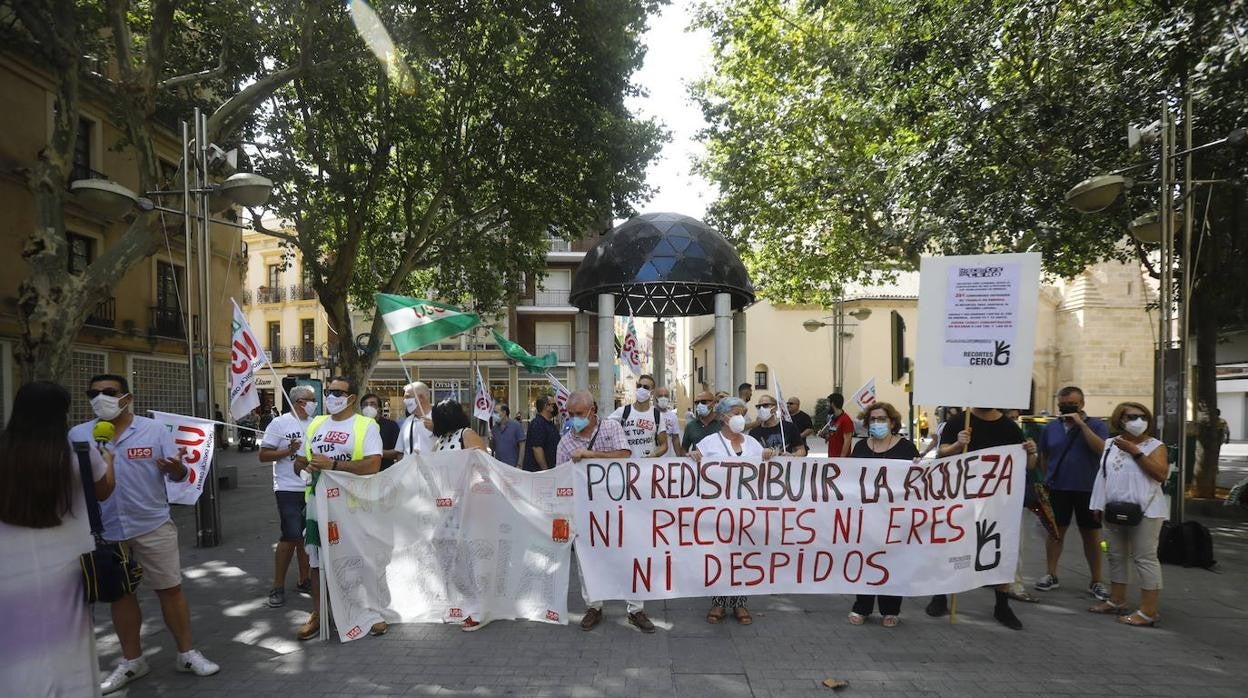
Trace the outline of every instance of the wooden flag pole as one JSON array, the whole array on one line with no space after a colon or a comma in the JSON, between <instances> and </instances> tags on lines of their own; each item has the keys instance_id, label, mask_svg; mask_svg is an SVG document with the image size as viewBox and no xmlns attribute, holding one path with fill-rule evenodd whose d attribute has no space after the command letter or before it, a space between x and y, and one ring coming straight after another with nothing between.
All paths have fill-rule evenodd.
<instances>
[{"instance_id":1,"label":"wooden flag pole","mask_svg":"<svg viewBox=\"0 0 1248 698\"><path fill-rule=\"evenodd\" d=\"M957 594L950 594L950 624L956 623L957 607ZM964 430L969 433L971 428L970 423L970 407L964 407ZM969 449L969 442L962 445L962 452L965 456Z\"/></svg>"}]
</instances>

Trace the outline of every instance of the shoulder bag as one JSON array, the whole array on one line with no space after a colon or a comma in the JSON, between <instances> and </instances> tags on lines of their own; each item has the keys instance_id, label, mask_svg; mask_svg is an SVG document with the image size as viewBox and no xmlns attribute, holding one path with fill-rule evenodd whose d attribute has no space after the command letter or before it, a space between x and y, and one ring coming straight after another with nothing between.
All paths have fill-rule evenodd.
<instances>
[{"instance_id":1,"label":"shoulder bag","mask_svg":"<svg viewBox=\"0 0 1248 698\"><path fill-rule=\"evenodd\" d=\"M85 600L88 604L98 602L114 602L135 591L143 577L143 567L130 556L128 549L124 542L108 542L103 539L103 529L99 506L95 493L89 455L90 444L86 442L74 442L73 446L78 462L91 531L95 542L95 550L80 555L80 564L84 579Z\"/></svg>"},{"instance_id":2,"label":"shoulder bag","mask_svg":"<svg viewBox=\"0 0 1248 698\"><path fill-rule=\"evenodd\" d=\"M1150 506L1157 493L1156 488L1146 504L1142 506L1136 502L1118 501L1107 501L1103 512L1105 521L1122 526L1136 526L1142 521L1145 509ZM1102 458L1101 471L1103 481L1107 481L1106 465L1109 453L1115 446L1110 442L1105 450Z\"/></svg>"}]
</instances>

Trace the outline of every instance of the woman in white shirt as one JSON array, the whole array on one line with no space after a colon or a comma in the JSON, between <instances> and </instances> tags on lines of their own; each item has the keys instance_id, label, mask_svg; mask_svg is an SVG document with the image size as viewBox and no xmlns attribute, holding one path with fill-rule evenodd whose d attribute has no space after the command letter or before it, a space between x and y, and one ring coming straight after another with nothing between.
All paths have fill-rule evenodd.
<instances>
[{"instance_id":1,"label":"woman in white shirt","mask_svg":"<svg viewBox=\"0 0 1248 698\"><path fill-rule=\"evenodd\" d=\"M1138 402L1124 402L1117 406L1111 416L1110 428L1121 433L1106 442L1091 496L1090 508L1100 515L1108 509L1121 509L1120 503L1132 508L1138 506L1143 515L1137 525L1124 525L1104 516L1104 528L1109 547L1108 556L1112 586L1110 598L1090 608L1090 612L1119 615L1119 622L1134 626L1155 626L1159 619L1159 596L1162 585L1161 567L1157 557L1157 543L1162 522L1169 516L1169 500L1160 487L1170 471L1164 443L1149 435L1154 432L1154 420L1150 410ZM1129 571L1126 564L1128 555L1136 570L1141 590L1139 610L1126 614L1126 596Z\"/></svg>"},{"instance_id":2,"label":"woman in white shirt","mask_svg":"<svg viewBox=\"0 0 1248 698\"><path fill-rule=\"evenodd\" d=\"M720 430L705 437L696 444L696 450L689 455L698 463L705 459L710 461L761 462L774 457L774 450L764 447L759 441L745 434L747 406L745 402L735 397L726 397L718 401L715 409L721 423ZM712 598L712 606L706 617L707 623L718 624L727 614L727 609L731 608L734 616L742 625L752 624L752 617L746 606L747 596L717 596Z\"/></svg>"}]
</instances>

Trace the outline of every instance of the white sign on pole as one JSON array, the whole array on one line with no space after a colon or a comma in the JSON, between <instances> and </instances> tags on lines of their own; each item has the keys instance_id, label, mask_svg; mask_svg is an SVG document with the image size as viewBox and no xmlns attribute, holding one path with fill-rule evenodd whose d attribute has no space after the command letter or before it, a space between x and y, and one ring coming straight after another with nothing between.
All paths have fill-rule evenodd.
<instances>
[{"instance_id":1,"label":"white sign on pole","mask_svg":"<svg viewBox=\"0 0 1248 698\"><path fill-rule=\"evenodd\" d=\"M1016 253L922 258L920 271L919 316L914 399L916 403L987 407L1027 407L1031 401L1031 387L1041 256L1037 253Z\"/></svg>"}]
</instances>

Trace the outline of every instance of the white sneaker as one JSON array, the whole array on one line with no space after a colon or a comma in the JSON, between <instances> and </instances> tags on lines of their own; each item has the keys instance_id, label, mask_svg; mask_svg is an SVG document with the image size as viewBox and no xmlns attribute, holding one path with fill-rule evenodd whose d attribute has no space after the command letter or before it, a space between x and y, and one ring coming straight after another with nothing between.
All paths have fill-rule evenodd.
<instances>
[{"instance_id":1,"label":"white sneaker","mask_svg":"<svg viewBox=\"0 0 1248 698\"><path fill-rule=\"evenodd\" d=\"M202 653L193 649L184 653L179 653L176 662L176 667L177 671L194 673L198 676L209 676L217 673L220 667L206 658Z\"/></svg>"},{"instance_id":2,"label":"white sneaker","mask_svg":"<svg viewBox=\"0 0 1248 698\"><path fill-rule=\"evenodd\" d=\"M140 657L133 660L122 660L117 666L101 684L101 694L107 694L112 693L122 688L131 682L148 674L150 669L144 658Z\"/></svg>"}]
</instances>

